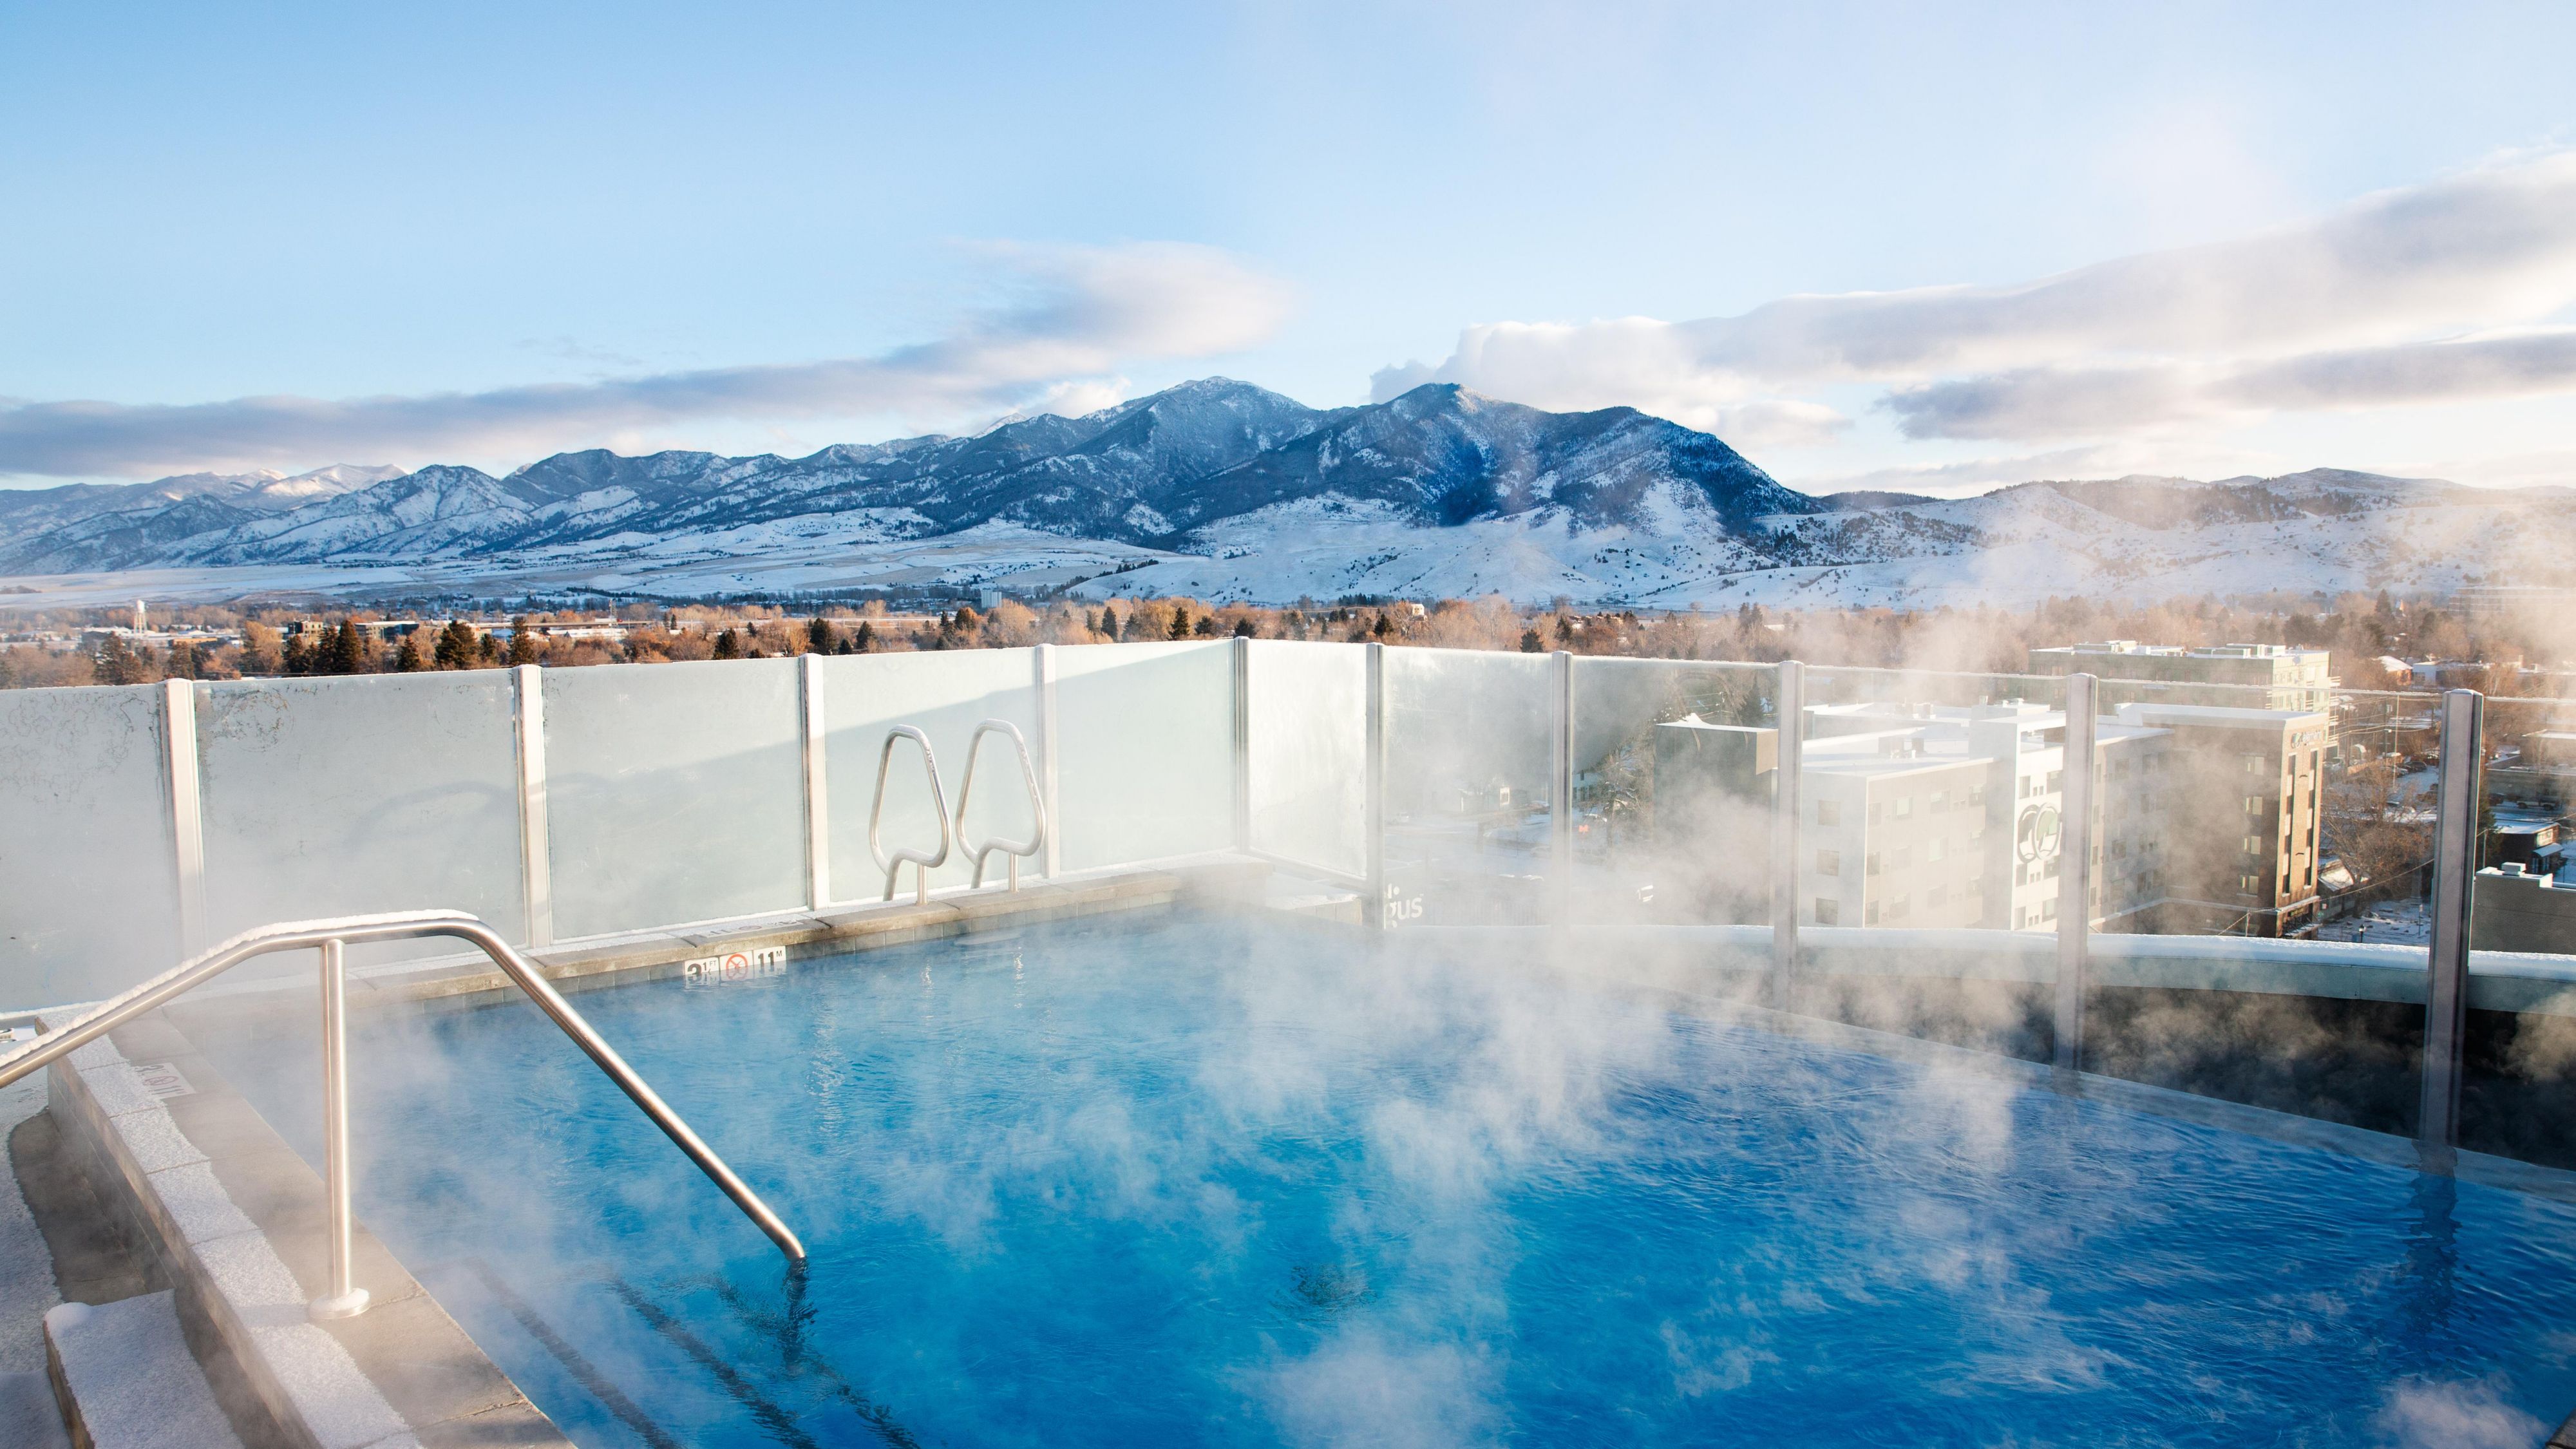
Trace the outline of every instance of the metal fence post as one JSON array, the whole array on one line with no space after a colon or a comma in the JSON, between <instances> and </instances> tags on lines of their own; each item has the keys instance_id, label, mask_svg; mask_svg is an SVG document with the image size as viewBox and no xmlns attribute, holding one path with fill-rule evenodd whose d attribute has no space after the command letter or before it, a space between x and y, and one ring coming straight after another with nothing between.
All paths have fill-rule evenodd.
<instances>
[{"instance_id":1,"label":"metal fence post","mask_svg":"<svg viewBox=\"0 0 2576 1449\"><path fill-rule=\"evenodd\" d=\"M804 810L806 826L807 908L820 910L831 902L829 797L826 752L826 720L821 655L810 653L799 656L800 732Z\"/></svg>"},{"instance_id":2,"label":"metal fence post","mask_svg":"<svg viewBox=\"0 0 2576 1449\"><path fill-rule=\"evenodd\" d=\"M514 710L521 830L521 852L525 938L531 949L552 945L553 935L542 672L540 666L531 664L513 667Z\"/></svg>"},{"instance_id":3,"label":"metal fence post","mask_svg":"<svg viewBox=\"0 0 2576 1449\"><path fill-rule=\"evenodd\" d=\"M2483 696L2477 691L2456 688L2443 692L2436 842L2431 885L2431 924L2422 1063L2418 1141L2429 1147L2448 1150L2458 1142L2460 1088L2464 1054L2472 900L2478 861L2478 825L2482 798Z\"/></svg>"},{"instance_id":4,"label":"metal fence post","mask_svg":"<svg viewBox=\"0 0 2576 1449\"><path fill-rule=\"evenodd\" d=\"M2063 862L2058 895L2058 941L2054 1012L2054 1065L2070 1071L2081 1066L2089 925L2096 831L2095 784L2098 695L2096 676L2078 672L2066 677L2059 860Z\"/></svg>"},{"instance_id":5,"label":"metal fence post","mask_svg":"<svg viewBox=\"0 0 2576 1449\"><path fill-rule=\"evenodd\" d=\"M163 729L178 908L181 957L193 955L205 947L207 931L201 781L193 683L182 678L162 681Z\"/></svg>"},{"instance_id":6,"label":"metal fence post","mask_svg":"<svg viewBox=\"0 0 2576 1449\"><path fill-rule=\"evenodd\" d=\"M1367 892L1366 923L1373 928L1385 927L1388 885L1385 847L1386 727L1385 645L1375 642L1365 643L1364 780L1363 841Z\"/></svg>"},{"instance_id":7,"label":"metal fence post","mask_svg":"<svg viewBox=\"0 0 2576 1449\"><path fill-rule=\"evenodd\" d=\"M1041 859L1041 873L1050 880L1060 874L1060 840L1063 819L1057 805L1058 785L1057 671L1054 645L1041 643L1033 647L1035 682L1038 698L1038 760L1045 817L1050 827L1044 831Z\"/></svg>"},{"instance_id":8,"label":"metal fence post","mask_svg":"<svg viewBox=\"0 0 2576 1449\"><path fill-rule=\"evenodd\" d=\"M1249 851L1252 846L1250 723L1251 639L1237 635L1230 642L1233 687L1234 845L1238 851Z\"/></svg>"},{"instance_id":9,"label":"metal fence post","mask_svg":"<svg viewBox=\"0 0 2576 1449\"><path fill-rule=\"evenodd\" d=\"M1573 655L1560 649L1549 655L1549 691L1551 724L1550 807L1550 919L1556 925L1570 924L1572 912L1575 821L1573 749L1574 711L1573 682Z\"/></svg>"},{"instance_id":10,"label":"metal fence post","mask_svg":"<svg viewBox=\"0 0 2576 1449\"><path fill-rule=\"evenodd\" d=\"M1771 913L1773 956L1769 1001L1774 1008L1786 1009L1800 952L1797 909L1803 739L1804 663L1789 659L1778 664L1775 691L1775 791L1772 826L1774 876Z\"/></svg>"}]
</instances>

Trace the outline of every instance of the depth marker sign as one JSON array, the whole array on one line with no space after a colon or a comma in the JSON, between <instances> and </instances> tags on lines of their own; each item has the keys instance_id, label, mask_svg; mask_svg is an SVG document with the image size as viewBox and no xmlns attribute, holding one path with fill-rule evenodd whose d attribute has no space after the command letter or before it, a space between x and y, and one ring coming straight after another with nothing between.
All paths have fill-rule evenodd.
<instances>
[{"instance_id":1,"label":"depth marker sign","mask_svg":"<svg viewBox=\"0 0 2576 1449\"><path fill-rule=\"evenodd\" d=\"M682 963L683 985L689 989L708 988L785 975L786 956L784 946L769 946L747 951L687 960Z\"/></svg>"}]
</instances>

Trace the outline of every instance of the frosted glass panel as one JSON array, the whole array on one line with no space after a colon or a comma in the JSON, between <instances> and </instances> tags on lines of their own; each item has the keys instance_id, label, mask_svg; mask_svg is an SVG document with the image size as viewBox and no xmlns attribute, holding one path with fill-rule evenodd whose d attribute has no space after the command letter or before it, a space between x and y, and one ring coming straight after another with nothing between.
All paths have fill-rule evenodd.
<instances>
[{"instance_id":1,"label":"frosted glass panel","mask_svg":"<svg viewBox=\"0 0 2576 1449\"><path fill-rule=\"evenodd\" d=\"M1091 645L1058 649L1059 795L1063 819L1063 864L1072 870L1232 847L1234 809L1233 676L1229 642Z\"/></svg>"},{"instance_id":2,"label":"frosted glass panel","mask_svg":"<svg viewBox=\"0 0 2576 1449\"><path fill-rule=\"evenodd\" d=\"M514 940L524 940L512 692L505 670L320 679L223 682L195 685L210 941L273 922L355 913L450 908L475 913ZM457 942L425 941L353 951L353 961L454 952ZM249 962L234 975L310 972L309 958Z\"/></svg>"},{"instance_id":3,"label":"frosted glass panel","mask_svg":"<svg viewBox=\"0 0 2576 1449\"><path fill-rule=\"evenodd\" d=\"M0 782L5 782L6 818L0 821L0 1007L15 1009L102 998L169 968L180 960L173 848L167 814L160 690L153 686L0 691Z\"/></svg>"},{"instance_id":4,"label":"frosted glass panel","mask_svg":"<svg viewBox=\"0 0 2576 1449\"><path fill-rule=\"evenodd\" d=\"M1249 695L1251 842L1256 850L1354 875L1366 870L1365 821L1366 648L1359 645L1256 640L1250 644Z\"/></svg>"},{"instance_id":5,"label":"frosted glass panel","mask_svg":"<svg viewBox=\"0 0 2576 1449\"><path fill-rule=\"evenodd\" d=\"M804 904L804 811L796 662L790 659L605 666L543 672L555 931L562 938L793 909Z\"/></svg>"},{"instance_id":6,"label":"frosted glass panel","mask_svg":"<svg viewBox=\"0 0 2576 1449\"><path fill-rule=\"evenodd\" d=\"M867 849L867 825L881 752L890 727L910 724L929 735L950 811L957 809L973 731L984 719L999 718L1018 726L1035 759L1042 747L1033 650L1011 649L829 657L820 662L824 692L831 896L840 901L874 901L882 897L886 882ZM983 742L967 823L974 838L1027 840L1033 823L1020 764L1008 738L997 731ZM911 741L899 741L889 769L881 839L890 851L903 845L934 851L940 834L918 748ZM932 888L967 884L973 873L961 850L953 850L948 863L930 873ZM1004 879L1009 860L997 852L988 865L987 884ZM1039 873L1039 860L1021 861L1024 879ZM899 885L908 894L914 872L906 867Z\"/></svg>"},{"instance_id":7,"label":"frosted glass panel","mask_svg":"<svg viewBox=\"0 0 2576 1449\"><path fill-rule=\"evenodd\" d=\"M1768 922L1773 884L1770 841L1776 757L1776 724L1770 702L1779 682L1776 666L1738 663L1583 657L1573 659L1575 804L1573 918L1579 921L1656 920L1758 924Z\"/></svg>"}]
</instances>

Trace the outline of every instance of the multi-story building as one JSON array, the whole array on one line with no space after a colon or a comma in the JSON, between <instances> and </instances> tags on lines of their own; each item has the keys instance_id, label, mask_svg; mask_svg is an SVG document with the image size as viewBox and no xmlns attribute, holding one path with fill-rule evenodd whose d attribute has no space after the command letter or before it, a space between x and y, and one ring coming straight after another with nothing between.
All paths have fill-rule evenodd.
<instances>
[{"instance_id":1,"label":"multi-story building","mask_svg":"<svg viewBox=\"0 0 2576 1449\"><path fill-rule=\"evenodd\" d=\"M1798 901L1801 922L1822 925L2053 929L2062 867L2065 716L2041 706L2017 703L1961 708L1903 705L1824 706L1812 709L1802 758ZM2105 721L2097 726L2097 868L2093 918L2110 929L2125 929L2161 897L2162 794L2145 786L2164 771L2164 731ZM1767 798L1776 759L1772 730L1693 723L1658 726L1658 812L1709 809L1723 799ZM1686 760L1694 783L1667 798L1666 773Z\"/></svg>"},{"instance_id":2,"label":"multi-story building","mask_svg":"<svg viewBox=\"0 0 2576 1449\"><path fill-rule=\"evenodd\" d=\"M2104 680L2141 681L2175 685L2219 686L2198 694L2188 690L2160 691L2155 698L2176 702L2318 712L2329 710L2335 680L2329 676L2329 654L2326 650L2267 644L2230 644L2201 647L2144 645L2132 640L2109 640L2031 649L2029 667L2034 674L2061 675L2084 671Z\"/></svg>"},{"instance_id":3,"label":"multi-story building","mask_svg":"<svg viewBox=\"0 0 2576 1449\"><path fill-rule=\"evenodd\" d=\"M2328 738L2328 716L2324 712L2165 704L2123 704L2118 713L2122 724L2167 732L2174 765L2165 789L2167 895L2157 908L2155 929L2170 932L2282 935L2306 923L2319 905L2317 886L2323 813L2323 754Z\"/></svg>"}]
</instances>

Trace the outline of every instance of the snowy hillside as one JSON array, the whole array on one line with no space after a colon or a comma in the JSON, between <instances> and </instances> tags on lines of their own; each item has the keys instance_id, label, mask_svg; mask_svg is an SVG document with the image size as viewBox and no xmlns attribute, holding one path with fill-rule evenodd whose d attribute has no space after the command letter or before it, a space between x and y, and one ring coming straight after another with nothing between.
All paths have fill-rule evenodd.
<instances>
[{"instance_id":1,"label":"snowy hillside","mask_svg":"<svg viewBox=\"0 0 2576 1449\"><path fill-rule=\"evenodd\" d=\"M1718 439L1626 408L1558 415L1435 384L1373 406L1322 411L1221 377L1189 383L1080 418L1032 416L971 436L830 447L803 458L584 452L555 455L499 479L469 467L323 469L303 475L188 475L145 484L0 493L0 571L50 599L112 597L147 578L166 598L308 588L347 594L505 593L591 589L667 597L925 586L1253 600L1501 594L1647 607L2010 602L2123 588L2148 595L2453 587L2464 581L2566 582L2576 557L2561 490L2514 494L2335 470L2207 483L2156 477L2029 483L1963 501L1875 493L1813 499L1784 487Z\"/></svg>"}]
</instances>

